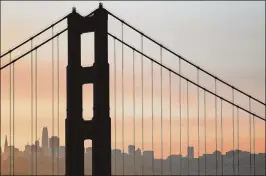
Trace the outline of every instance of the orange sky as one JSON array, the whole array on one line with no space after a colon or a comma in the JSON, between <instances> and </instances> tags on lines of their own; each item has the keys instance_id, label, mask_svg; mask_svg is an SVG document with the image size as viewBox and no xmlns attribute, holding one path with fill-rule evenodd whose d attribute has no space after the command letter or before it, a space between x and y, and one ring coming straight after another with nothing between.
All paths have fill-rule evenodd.
<instances>
[{"instance_id":1,"label":"orange sky","mask_svg":"<svg viewBox=\"0 0 266 176\"><path fill-rule=\"evenodd\" d=\"M19 61L16 65L15 90L15 145L22 149L24 145L31 141L30 100L30 73L29 58L25 57L23 61ZM38 125L37 138L41 140L41 131L43 126L48 126L49 136L52 136L52 112L51 79L51 62L41 60L38 66ZM132 80L126 78L125 85L125 142L125 151L127 151L127 146L133 143L133 97ZM172 104L171 108L172 120L172 153L178 154L180 149L179 136L179 99L178 84L176 83L172 88ZM10 116L9 111L9 72L8 68L2 72L2 147L4 143L4 136L10 134L9 121ZM145 150L151 150L152 129L151 124L151 87L145 80L144 93L144 138L145 142L144 147ZM169 84L164 84L163 87L163 149L164 157L168 156L170 151L169 140L170 129ZM156 158L160 156L161 147L160 104L160 84L156 84L154 91L154 146ZM215 151L215 119L214 98L207 94L207 127L206 131L207 135L207 153ZM195 148L195 155L197 155L197 98L195 90L190 89L189 94L190 142ZM60 107L59 121L60 127L59 133L61 146L64 144L64 120L66 116L66 94L65 90L66 80L64 67L61 65L60 74ZM232 106L225 103L223 105L223 120L224 152L232 148ZM141 85L135 88L136 94L135 110L136 114L136 146L142 148L141 111ZM116 128L117 132L117 148L122 149L122 128L121 79L117 79L117 124ZM245 150L249 150L249 140L248 115L240 110L240 149ZM182 153L185 154L187 145L187 101L186 86L182 91L182 144ZM266 129L262 120L256 119L256 152L264 152L265 148L265 135L261 132ZM85 85L83 99L84 107L84 118L87 119L92 116L92 93L92 89L91 85ZM204 117L203 92L200 92L200 156L204 151ZM111 75L110 96L111 109L110 113L112 120L112 142L113 148L115 144L114 113L114 106L113 75ZM55 108L54 135L58 135L57 124L57 83L55 83ZM218 148L220 151L220 136L221 132L220 125L220 101L219 99L217 104L218 128ZM237 144L236 108L235 111L235 147ZM33 122L34 130L33 138L35 141L35 118ZM172 80L177 79L174 75ZM23 79L18 78L19 74ZM140 78L136 78L139 83ZM60 64L65 65L62 61Z\"/></svg>"},{"instance_id":2,"label":"orange sky","mask_svg":"<svg viewBox=\"0 0 266 176\"><path fill-rule=\"evenodd\" d=\"M196 27L178 24L180 36L175 40L171 37L169 29L175 29L175 26L168 26L166 30L152 28L148 33L158 31L162 36L169 43L174 43L174 47L191 59L208 58L210 60L192 60L205 66L212 65L207 70L219 68L229 74L228 79L237 84L249 89L252 95L257 95L262 101L264 98L261 86L262 82L250 85L248 81L259 80L258 76L254 79L242 74L241 69L246 69L247 66L239 67L235 64L231 63L233 59L240 58L243 64L250 65L247 59L243 61L244 57L251 58L265 58L265 50L263 55L261 51L245 45L255 43L261 46L260 41L248 40L242 43L243 36L238 36L242 40L237 44L226 41L222 44L221 40L231 36L215 35L210 35L210 31L216 31L215 24L210 30L206 30L210 22L198 21L193 20L193 24L197 24ZM30 55L28 55L15 64L15 145L22 149L26 143L31 141L30 114L30 94ZM52 136L52 110L51 81L52 77L51 62L51 42L38 50L38 138L41 139L41 131L43 126L48 126L49 136ZM19 43L41 29L35 20L28 17L29 21L21 18L17 24L12 17L5 14L3 18L3 39L1 39L2 49L6 50ZM124 82L125 96L125 151L128 144L133 144L132 124L133 106L133 96L132 51L125 47L125 78ZM64 120L66 116L66 58L67 54L66 33L60 37L60 114L60 128L59 132L62 146L64 142ZM144 149L151 149L151 68L150 61L145 57L144 64L144 92L145 144ZM179 77L172 75L172 133L173 153L179 152L179 112ZM9 133L9 100L9 67L2 71L2 100L1 104L2 112L2 121L1 144L4 145L4 136ZM160 69L154 65L154 92L155 138L155 155L160 157L160 106ZM163 112L164 156L169 154L169 114L170 108L169 103L169 73L163 69ZM197 154L197 90L195 86L189 85L190 140L196 149L194 154ZM136 123L138 127L136 131L137 141L136 146L141 148L141 84L140 65L141 57L137 54L135 58L136 70ZM207 94L207 153L215 150L214 136L215 132L214 125L215 109L213 96ZM117 107L117 120L118 148L121 148L121 76L121 46L117 43ZM224 145L224 152L232 148L232 106L224 102L223 107ZM248 114L240 111L240 149L249 150ZM186 82L182 81L181 101L182 105L182 152L186 152L186 119L187 103ZM93 63L93 51L91 34L85 34L82 39L82 60L83 66ZM110 75L110 99L111 109L110 114L114 121L114 70L112 44L114 40L110 40L109 51ZM265 152L265 124L262 120L256 119L256 152ZM91 85L85 85L84 90L84 107L83 115L87 117L92 116L92 92ZM219 37L216 42L229 49L216 46L214 40L205 46L202 39L195 39L196 31L188 33L188 29L194 29L201 32L200 36L208 43L207 37ZM167 65L178 72L178 60L164 51L163 55ZM232 99L232 90L217 83L218 94L230 100ZM182 63L182 73L196 82L196 69L193 69ZM214 81L200 73L200 84L214 91ZM159 49L145 44L145 52L159 61ZM200 90L200 136L203 137L203 91ZM236 103L248 109L248 97L235 93L235 99ZM252 102L252 111L265 119L265 107ZM34 46L50 36L52 31L48 32L34 40ZM12 52L14 58L31 48L29 43L18 52ZM235 35L232 29L225 30L221 28L223 20L215 18L219 25L219 29L226 31L231 31L234 37L238 34L243 34L238 31ZM247 50L239 47L243 45L252 51L241 55L234 56ZM1 59L2 65L8 62L8 56ZM55 29L55 33L64 28L66 23ZM55 11L50 14L54 17L55 13L59 18L65 13L59 14ZM218 100L218 119L220 119L220 100ZM182 35L182 26L188 26L184 30L188 35ZM183 42L188 40L188 36L193 36L188 45ZM196 29L200 24L204 24L204 30ZM203 152L204 141L202 139L200 153ZM124 15L130 14L128 9L122 7L125 11ZM57 99L55 99L55 114L57 113ZM217 60L213 60L212 51L216 54ZM162 22L166 20L157 19L155 23ZM246 27L257 26L248 23ZM261 69L254 66L254 72ZM245 22L251 20L242 17ZM186 40L181 40L182 36L186 36ZM185 21L192 21L189 16ZM136 18L134 24L141 20ZM218 129L218 138L220 135L220 127ZM55 77L55 88L58 87ZM262 55L254 57L254 53ZM38 24L45 22L37 20ZM114 137L114 127L111 136ZM57 128L53 134L57 135ZM119 30L115 27L114 33ZM203 54L196 50L202 50ZM243 77L237 77L238 73ZM57 119L54 124L57 127ZM112 128L115 124L112 120ZM203 32L208 31L206 36ZM196 40L202 42L197 44ZM233 72L236 77L231 76ZM28 6L32 9L39 9ZM158 14L158 9L154 11ZM243 9L244 14L248 14ZM230 44L235 46L230 48ZM231 65L235 65L232 70ZM236 118L236 108L234 114ZM246 28L237 26L241 29ZM249 35L254 37L253 33ZM234 48L234 51L228 50ZM55 98L57 94L55 89ZM216 50L215 47L222 51ZM21 32L17 32L18 28ZM258 64L261 66L266 64ZM252 57L249 57L250 52Z\"/></svg>"}]
</instances>

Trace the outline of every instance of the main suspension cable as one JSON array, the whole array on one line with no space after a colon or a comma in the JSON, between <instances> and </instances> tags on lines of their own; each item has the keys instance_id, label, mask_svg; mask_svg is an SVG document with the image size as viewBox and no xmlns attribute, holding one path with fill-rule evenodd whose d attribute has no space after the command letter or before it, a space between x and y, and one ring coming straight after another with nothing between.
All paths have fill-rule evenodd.
<instances>
[{"instance_id":1,"label":"main suspension cable","mask_svg":"<svg viewBox=\"0 0 266 176\"><path fill-rule=\"evenodd\" d=\"M19 56L15 59L14 59L10 62L6 64L0 68L1 70L12 64L16 62L20 59L27 55L35 50L36 50L42 46L56 37L60 35L69 29L67 28L65 28L65 29L61 31L52 37L48 39L36 46L32 49Z\"/></svg>"},{"instance_id":2,"label":"main suspension cable","mask_svg":"<svg viewBox=\"0 0 266 176\"><path fill-rule=\"evenodd\" d=\"M249 97L261 104L265 106L266 105L265 102L263 102L242 91L239 89L238 89L226 82L216 76L205 70L194 64L180 55L174 52L165 46L156 41L142 32L126 22L115 15L108 11L107 11L109 15L110 15L127 26L132 29L138 33L143 35L143 36L157 45L162 47L162 48L180 59L196 68L197 68L201 71L205 73L213 78L217 79L220 82L226 85L231 88L232 88L248 97Z\"/></svg>"},{"instance_id":3,"label":"main suspension cable","mask_svg":"<svg viewBox=\"0 0 266 176\"><path fill-rule=\"evenodd\" d=\"M15 47L11 49L5 53L0 56L0 61L1 59L1 58L17 49L30 41L37 37L43 33L56 25L67 18L70 14L68 14L62 18L46 28L41 31L28 39L25 41L21 43Z\"/></svg>"},{"instance_id":4,"label":"main suspension cable","mask_svg":"<svg viewBox=\"0 0 266 176\"><path fill-rule=\"evenodd\" d=\"M228 103L232 105L232 104L236 107L237 107L242 110L255 116L255 117L260 119L266 122L265 118L263 118L258 115L251 112L250 112L244 108L232 103L230 99L230 101L218 95L200 85L199 85L193 81L192 81L189 79L180 74L164 65L153 59L147 55L143 53L137 49L126 43L120 40L120 39L113 35L109 33L108 34L108 35L114 38L118 41L122 43L128 47L135 50L135 51L141 55L142 55L150 60L151 60L158 65L167 70L172 72L174 74L179 76L183 79L200 88L204 90L210 94L214 95L215 97L219 98ZM1 70L3 68L2 66ZM218 80L217 77L216 79Z\"/></svg>"}]
</instances>

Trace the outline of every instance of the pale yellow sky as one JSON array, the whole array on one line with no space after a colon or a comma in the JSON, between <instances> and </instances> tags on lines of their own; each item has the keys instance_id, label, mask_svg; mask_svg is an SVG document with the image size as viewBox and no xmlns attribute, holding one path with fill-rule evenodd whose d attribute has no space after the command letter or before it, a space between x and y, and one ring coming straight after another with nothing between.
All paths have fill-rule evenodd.
<instances>
[{"instance_id":1,"label":"pale yellow sky","mask_svg":"<svg viewBox=\"0 0 266 176\"><path fill-rule=\"evenodd\" d=\"M265 12L263 2L121 2L104 2L104 7L163 44L199 66L264 102L265 98ZM18 44L71 11L72 7L76 7L78 12L85 16L98 6L98 2L16 2L1 2L1 53ZM30 141L30 54L16 64L15 112L16 140L15 145L22 149L25 144ZM38 76L39 80L38 87L38 138L41 138L41 129L44 125L49 127L49 137L52 133L51 90L51 42L38 51ZM66 113L65 88L66 75L67 37L66 33L60 37L60 136L63 146L64 138L64 121ZM133 98L132 51L125 47L125 114L126 124L130 124L133 113ZM2 72L2 131L1 140L3 146L4 136L9 133L9 67ZM151 120L151 68L150 61L145 58L144 65L144 115L146 120ZM85 34L82 38L82 58L85 65L91 64L93 56L93 39L92 34ZM136 109L137 123L141 123L141 105L140 56L136 54ZM154 106L156 119L159 124L160 116L160 69L154 66ZM121 45L117 43L117 118L121 119ZM178 85L179 77L172 75L172 116L177 119L179 108L179 100ZM168 72L163 71L163 106L164 118L169 118L169 84ZM196 122L197 112L197 95L195 86L189 85L190 120ZM109 57L110 67L111 119L114 115L113 108L114 97L113 84L113 41L110 37ZM256 119L256 143L260 144L257 150L264 151L265 137L262 133L265 129L264 122ZM207 108L210 131L207 133L213 133L214 120L214 96L207 95ZM124 40L139 49L140 40L138 35L127 28L125 28ZM84 91L84 116L91 116L92 101L90 89ZM144 40L144 52L159 61L159 48ZM178 71L178 59L165 51L163 51L164 64ZM109 17L109 32L121 38L121 24ZM182 62L182 74L196 82L196 70ZM243 147L249 146L244 144L248 142L248 115L242 112L240 119L244 119L241 134L247 133L243 139ZM232 105L224 105L223 111L226 127L230 130L232 111ZM201 73L199 82L205 87L214 90L214 80ZM182 118L186 119L186 82L182 81L182 96ZM218 94L230 100L232 98L230 89L218 84ZM235 99L236 103L248 109L248 98L235 93ZM252 111L265 118L265 107L252 102ZM52 36L50 30L34 41L34 45ZM200 91L200 118L203 123L203 92ZM13 58L29 49L31 44L27 44L21 51L12 54ZM191 125L191 138L197 139L197 130ZM66 27L66 21L55 28L55 33ZM226 131L229 138L227 148L229 149L232 133ZM127 134L132 136L132 129L127 127ZM133 140L128 138L125 145L132 144ZM169 133L169 127L165 126L163 133ZM152 132L149 127L144 127L147 134ZM4 57L2 64L8 62L9 57ZM220 113L220 100L218 100L218 116ZM57 115L55 115L55 125L57 128ZM178 122L173 128L178 131ZM145 141L151 140L151 136L147 136ZM203 136L203 124L201 124L202 131L200 136ZM182 130L186 133L185 125ZM158 124L156 134L160 128ZM175 138L178 143L178 134ZM214 141L210 137L209 142ZM156 143L160 142L159 138Z\"/></svg>"}]
</instances>

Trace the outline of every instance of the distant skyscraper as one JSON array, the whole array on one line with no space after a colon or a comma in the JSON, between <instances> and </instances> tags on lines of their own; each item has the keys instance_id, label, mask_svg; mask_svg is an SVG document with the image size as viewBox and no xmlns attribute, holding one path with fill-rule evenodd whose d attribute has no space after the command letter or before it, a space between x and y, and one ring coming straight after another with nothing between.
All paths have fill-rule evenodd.
<instances>
[{"instance_id":1,"label":"distant skyscraper","mask_svg":"<svg viewBox=\"0 0 266 176\"><path fill-rule=\"evenodd\" d=\"M44 127L42 133L42 147L44 148L48 148L48 131L47 127Z\"/></svg>"},{"instance_id":2,"label":"distant skyscraper","mask_svg":"<svg viewBox=\"0 0 266 176\"><path fill-rule=\"evenodd\" d=\"M49 140L49 144L51 152L57 152L59 149L59 138L56 136L52 136Z\"/></svg>"},{"instance_id":3,"label":"distant skyscraper","mask_svg":"<svg viewBox=\"0 0 266 176\"><path fill-rule=\"evenodd\" d=\"M8 144L7 137L6 135L5 140L4 153L8 152Z\"/></svg>"},{"instance_id":4,"label":"distant skyscraper","mask_svg":"<svg viewBox=\"0 0 266 176\"><path fill-rule=\"evenodd\" d=\"M29 154L30 152L31 154L31 147L28 143L25 147L25 152Z\"/></svg>"},{"instance_id":5,"label":"distant skyscraper","mask_svg":"<svg viewBox=\"0 0 266 176\"><path fill-rule=\"evenodd\" d=\"M121 150L117 149L113 149L112 152L112 153L117 155L121 155Z\"/></svg>"},{"instance_id":6,"label":"distant skyscraper","mask_svg":"<svg viewBox=\"0 0 266 176\"><path fill-rule=\"evenodd\" d=\"M128 148L128 154L132 156L133 155L134 155L135 150L135 146L133 145L129 145Z\"/></svg>"},{"instance_id":7,"label":"distant skyscraper","mask_svg":"<svg viewBox=\"0 0 266 176\"><path fill-rule=\"evenodd\" d=\"M138 157L142 156L141 155L141 151L139 147L135 152L135 156Z\"/></svg>"},{"instance_id":8,"label":"distant skyscraper","mask_svg":"<svg viewBox=\"0 0 266 176\"><path fill-rule=\"evenodd\" d=\"M143 151L143 156L145 165L148 166L152 166L152 162L154 159L154 152L152 151Z\"/></svg>"},{"instance_id":9,"label":"distant skyscraper","mask_svg":"<svg viewBox=\"0 0 266 176\"><path fill-rule=\"evenodd\" d=\"M189 146L187 149L187 157L191 159L195 158L194 157L194 147L193 146Z\"/></svg>"},{"instance_id":10,"label":"distant skyscraper","mask_svg":"<svg viewBox=\"0 0 266 176\"><path fill-rule=\"evenodd\" d=\"M144 151L143 153L144 159L145 157L149 159L154 159L154 152L152 151Z\"/></svg>"},{"instance_id":11,"label":"distant skyscraper","mask_svg":"<svg viewBox=\"0 0 266 176\"><path fill-rule=\"evenodd\" d=\"M40 146L39 141L40 140L36 140L35 142L35 146L38 147Z\"/></svg>"}]
</instances>

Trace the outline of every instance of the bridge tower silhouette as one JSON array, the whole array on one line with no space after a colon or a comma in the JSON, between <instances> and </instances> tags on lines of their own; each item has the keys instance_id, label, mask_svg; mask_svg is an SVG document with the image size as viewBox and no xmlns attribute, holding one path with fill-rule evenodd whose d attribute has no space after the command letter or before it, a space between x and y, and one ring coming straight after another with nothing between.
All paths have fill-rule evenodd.
<instances>
[{"instance_id":1,"label":"bridge tower silhouette","mask_svg":"<svg viewBox=\"0 0 266 176\"><path fill-rule=\"evenodd\" d=\"M65 137L66 139L66 176L84 176L84 140L88 139L92 140L92 175L102 175L106 176L111 175L111 120L109 114L109 75L108 52L108 34L107 30L108 12L100 4L94 15L82 17L73 8L73 12L68 17L68 55L67 78L67 112ZM94 41L95 53L95 58L93 66L89 67L81 67L81 33L94 32L95 42ZM93 84L93 116L92 120L86 121L82 118L82 84Z\"/></svg>"}]
</instances>

